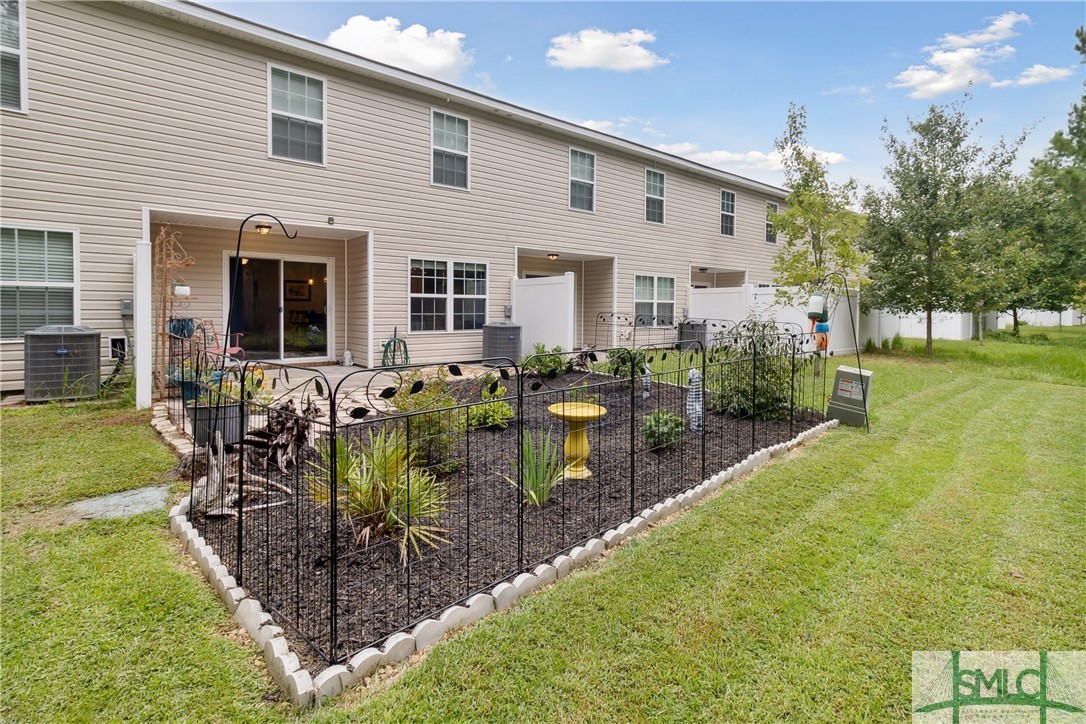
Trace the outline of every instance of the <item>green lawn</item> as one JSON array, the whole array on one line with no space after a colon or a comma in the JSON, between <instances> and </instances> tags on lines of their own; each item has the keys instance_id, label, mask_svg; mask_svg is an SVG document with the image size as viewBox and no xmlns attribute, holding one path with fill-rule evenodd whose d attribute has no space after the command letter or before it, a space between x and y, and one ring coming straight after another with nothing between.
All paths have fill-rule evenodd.
<instances>
[{"instance_id":1,"label":"green lawn","mask_svg":"<svg viewBox=\"0 0 1086 724\"><path fill-rule=\"evenodd\" d=\"M16 514L86 498L137 488L156 483L176 464L176 459L157 439L157 434L149 425L150 413L134 411L129 403L88 403L77 405L52 404L0 411L0 436L2 447L3 486L0 507L4 514Z\"/></svg>"},{"instance_id":2,"label":"green lawn","mask_svg":"<svg viewBox=\"0 0 1086 724\"><path fill-rule=\"evenodd\" d=\"M648 719L855 721L908 719L911 651L923 649L1086 649L1086 475L1086 351L1078 334L1041 343L937 343L934 361L899 352L871 355L863 362L874 370L872 433L842 428L718 494L676 521L628 544L602 562L439 645L397 677L367 691L356 690L306 720L567 720ZM232 634L227 615L172 545L159 516L3 539L3 719L245 719L282 719L284 709L263 699L271 687L252 648ZM135 588L124 585L122 573L136 576Z\"/></svg>"}]
</instances>

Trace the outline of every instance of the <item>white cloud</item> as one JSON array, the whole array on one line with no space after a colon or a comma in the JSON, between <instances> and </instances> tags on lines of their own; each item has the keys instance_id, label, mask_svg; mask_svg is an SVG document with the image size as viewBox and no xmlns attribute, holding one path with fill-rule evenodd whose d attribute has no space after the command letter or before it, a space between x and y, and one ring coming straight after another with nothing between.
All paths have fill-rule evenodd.
<instances>
[{"instance_id":1,"label":"white cloud","mask_svg":"<svg viewBox=\"0 0 1086 724\"><path fill-rule=\"evenodd\" d=\"M579 124L590 129L607 133L615 133L619 130L617 125L614 121L602 120L604 121L587 120Z\"/></svg>"},{"instance_id":2,"label":"white cloud","mask_svg":"<svg viewBox=\"0 0 1086 724\"><path fill-rule=\"evenodd\" d=\"M1018 35L1016 25L1030 23L1027 15L1014 12L1007 12L992 19L985 28L962 34L944 34L935 45L923 48L929 54L924 64L911 66L897 75L890 87L911 89L910 96L918 99L929 98L964 89L970 85L989 85L994 88L1043 84L1063 79L1071 75L1074 69L1053 67L1037 64L1021 72L1016 79L996 80L986 67L1011 58L1016 50L1004 42Z\"/></svg>"},{"instance_id":3,"label":"white cloud","mask_svg":"<svg viewBox=\"0 0 1086 724\"><path fill-rule=\"evenodd\" d=\"M432 77L455 82L473 62L473 58L463 47L464 34L439 29L431 32L424 26L415 24L400 31L401 21L392 17L376 20L357 14L330 34L326 41L329 45L381 62Z\"/></svg>"},{"instance_id":4,"label":"white cloud","mask_svg":"<svg viewBox=\"0 0 1086 724\"><path fill-rule=\"evenodd\" d=\"M1074 67L1061 68L1051 67L1040 64L1035 64L1020 73L1017 80L1017 85L1024 86L1037 85L1044 84L1064 79L1070 77L1075 71Z\"/></svg>"},{"instance_id":5,"label":"white cloud","mask_svg":"<svg viewBox=\"0 0 1086 724\"><path fill-rule=\"evenodd\" d=\"M920 99L933 97L967 88L971 84L977 85L994 82L994 78L983 66L1008 58L1016 52L1012 46L1001 45L989 48L960 48L952 50L937 50L931 53L925 65L914 65L898 74L893 83L889 84L891 88L911 88L910 97Z\"/></svg>"},{"instance_id":6,"label":"white cloud","mask_svg":"<svg viewBox=\"0 0 1086 724\"><path fill-rule=\"evenodd\" d=\"M647 126L640 129L642 133L651 136L658 138L665 138L668 134L650 126Z\"/></svg>"},{"instance_id":7,"label":"white cloud","mask_svg":"<svg viewBox=\"0 0 1086 724\"><path fill-rule=\"evenodd\" d=\"M491 73L487 71L482 71L475 74L476 83L474 89L482 93L491 93L497 88L496 84L493 80Z\"/></svg>"},{"instance_id":8,"label":"white cloud","mask_svg":"<svg viewBox=\"0 0 1086 724\"><path fill-rule=\"evenodd\" d=\"M656 38L652 32L635 29L625 32L617 33L592 28L573 33L567 33L551 39L551 46L547 52L548 64L565 69L596 68L620 71L647 70L669 62L641 45L654 42Z\"/></svg>"},{"instance_id":9,"label":"white cloud","mask_svg":"<svg viewBox=\"0 0 1086 724\"><path fill-rule=\"evenodd\" d=\"M990 23L985 29L972 31L963 35L947 34L940 38L938 45L933 47L924 48L924 50L970 48L1002 42L1019 34L1013 28L1019 23L1029 23L1029 16L1011 11L991 19Z\"/></svg>"},{"instance_id":10,"label":"white cloud","mask_svg":"<svg viewBox=\"0 0 1086 724\"><path fill-rule=\"evenodd\" d=\"M697 144L686 142L687 143L661 144L655 146L658 150L685 157L696 162L715 167L734 166L740 169L749 169L765 171L780 171L783 167L780 154L775 150L770 152L754 151L737 152L721 150L702 151ZM827 165L833 165L845 162L847 158L841 153L808 148L807 152L812 152Z\"/></svg>"}]
</instances>

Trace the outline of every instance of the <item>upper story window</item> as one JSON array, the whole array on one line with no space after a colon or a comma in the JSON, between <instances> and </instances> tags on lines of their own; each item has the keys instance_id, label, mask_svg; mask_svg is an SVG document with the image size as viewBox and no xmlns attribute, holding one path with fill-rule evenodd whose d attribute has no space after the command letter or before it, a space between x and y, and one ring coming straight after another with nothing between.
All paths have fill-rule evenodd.
<instances>
[{"instance_id":1,"label":"upper story window","mask_svg":"<svg viewBox=\"0 0 1086 724\"><path fill-rule=\"evenodd\" d=\"M675 279L670 277L639 275L635 277L635 326L672 326L674 319Z\"/></svg>"},{"instance_id":2,"label":"upper story window","mask_svg":"<svg viewBox=\"0 0 1086 724\"><path fill-rule=\"evenodd\" d=\"M52 231L3 227L0 233L0 338L8 339L21 337L26 331L48 324L73 324L75 317L75 234L70 231Z\"/></svg>"},{"instance_id":3,"label":"upper story window","mask_svg":"<svg viewBox=\"0 0 1086 724\"><path fill-rule=\"evenodd\" d=\"M469 120L440 112L434 111L432 115L432 183L464 189L469 188L468 170L469 166Z\"/></svg>"},{"instance_id":4,"label":"upper story window","mask_svg":"<svg viewBox=\"0 0 1086 724\"><path fill-rule=\"evenodd\" d=\"M414 332L421 331L457 331L480 330L486 321L487 289L487 267L485 263L419 259L410 259L409 298L410 330Z\"/></svg>"},{"instance_id":5,"label":"upper story window","mask_svg":"<svg viewBox=\"0 0 1086 724\"><path fill-rule=\"evenodd\" d=\"M319 164L324 164L325 128L325 80L276 67L269 67L270 100L269 109L269 154L274 157Z\"/></svg>"},{"instance_id":6,"label":"upper story window","mask_svg":"<svg viewBox=\"0 0 1086 724\"><path fill-rule=\"evenodd\" d=\"M596 162L596 155L574 149L570 149L570 184L569 205L571 209L590 211L594 211L594 197Z\"/></svg>"},{"instance_id":7,"label":"upper story window","mask_svg":"<svg viewBox=\"0 0 1086 724\"><path fill-rule=\"evenodd\" d=\"M651 169L646 169L646 182L645 221L664 224L665 174Z\"/></svg>"},{"instance_id":8,"label":"upper story window","mask_svg":"<svg viewBox=\"0 0 1086 724\"><path fill-rule=\"evenodd\" d=\"M25 4L19 0L0 0L0 108L7 110L26 111L26 54L25 31Z\"/></svg>"},{"instance_id":9,"label":"upper story window","mask_svg":"<svg viewBox=\"0 0 1086 724\"><path fill-rule=\"evenodd\" d=\"M765 239L767 243L777 244L777 233L770 219L770 213L774 214L778 212L779 208L778 204L771 202L767 202L766 206Z\"/></svg>"},{"instance_id":10,"label":"upper story window","mask_svg":"<svg viewBox=\"0 0 1086 724\"><path fill-rule=\"evenodd\" d=\"M736 196L734 192L721 189L721 222L720 231L721 235L730 236L735 236L736 208Z\"/></svg>"}]
</instances>

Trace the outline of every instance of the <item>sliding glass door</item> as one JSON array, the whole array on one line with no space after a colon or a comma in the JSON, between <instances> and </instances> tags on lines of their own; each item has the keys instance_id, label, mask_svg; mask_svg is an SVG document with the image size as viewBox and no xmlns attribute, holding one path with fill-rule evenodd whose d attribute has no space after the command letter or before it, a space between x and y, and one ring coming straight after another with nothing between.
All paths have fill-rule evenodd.
<instances>
[{"instance_id":1,"label":"sliding glass door","mask_svg":"<svg viewBox=\"0 0 1086 724\"><path fill-rule=\"evenodd\" d=\"M234 283L238 261L232 256L229 261L228 280L230 291L227 303L233 298L233 316L230 327L232 332L240 332L244 335L240 341L248 360L292 360L328 356L328 312L329 308L327 264L323 262L300 261L278 258L242 257L235 290Z\"/></svg>"}]
</instances>

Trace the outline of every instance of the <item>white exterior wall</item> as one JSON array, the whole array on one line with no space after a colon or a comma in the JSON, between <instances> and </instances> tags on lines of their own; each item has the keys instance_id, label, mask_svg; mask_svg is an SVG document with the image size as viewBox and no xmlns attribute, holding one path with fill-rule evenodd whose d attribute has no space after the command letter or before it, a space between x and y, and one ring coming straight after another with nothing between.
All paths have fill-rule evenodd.
<instances>
[{"instance_id":1,"label":"white exterior wall","mask_svg":"<svg viewBox=\"0 0 1086 724\"><path fill-rule=\"evenodd\" d=\"M407 265L412 256L488 262L489 279L488 322L504 318L518 246L617 258L617 289L583 289L583 296L613 294L619 311L633 312L633 278L640 273L675 277L677 311L685 307L691 264L749 270L751 279L768 279L775 247L764 242L764 193L682 167L677 159L675 167L588 140L372 79L342 69L115 3L41 2L27 4L29 113L3 112L2 175L3 220L9 225L76 227L79 231L80 321L101 331L103 339L123 334L117 299L132 296L132 253L145 232L144 209L173 209L237 220L258 211L276 214L289 225L323 226L331 216L337 226L374 231L373 256L364 257L364 244L355 244L343 264L350 309L337 309L337 351L346 343L356 359L365 362L369 335L378 359L381 341L408 328ZM326 166L268 158L268 62L324 78L327 84ZM433 108L471 119L470 192L430 185L430 118ZM481 354L481 332L406 333L415 360L469 358ZM570 146L597 153L596 213L568 209L568 153ZM652 165L666 173L666 224L644 222L644 173ZM8 390L22 386L22 341L0 343L0 386ZM719 235L719 191L723 186L737 193L737 238ZM374 309L365 309L366 280L373 275ZM582 315L579 336L584 343L589 322ZM279 238L285 252L306 253ZM593 261L600 273L612 263ZM372 312L374 328L363 326Z\"/></svg>"}]
</instances>

